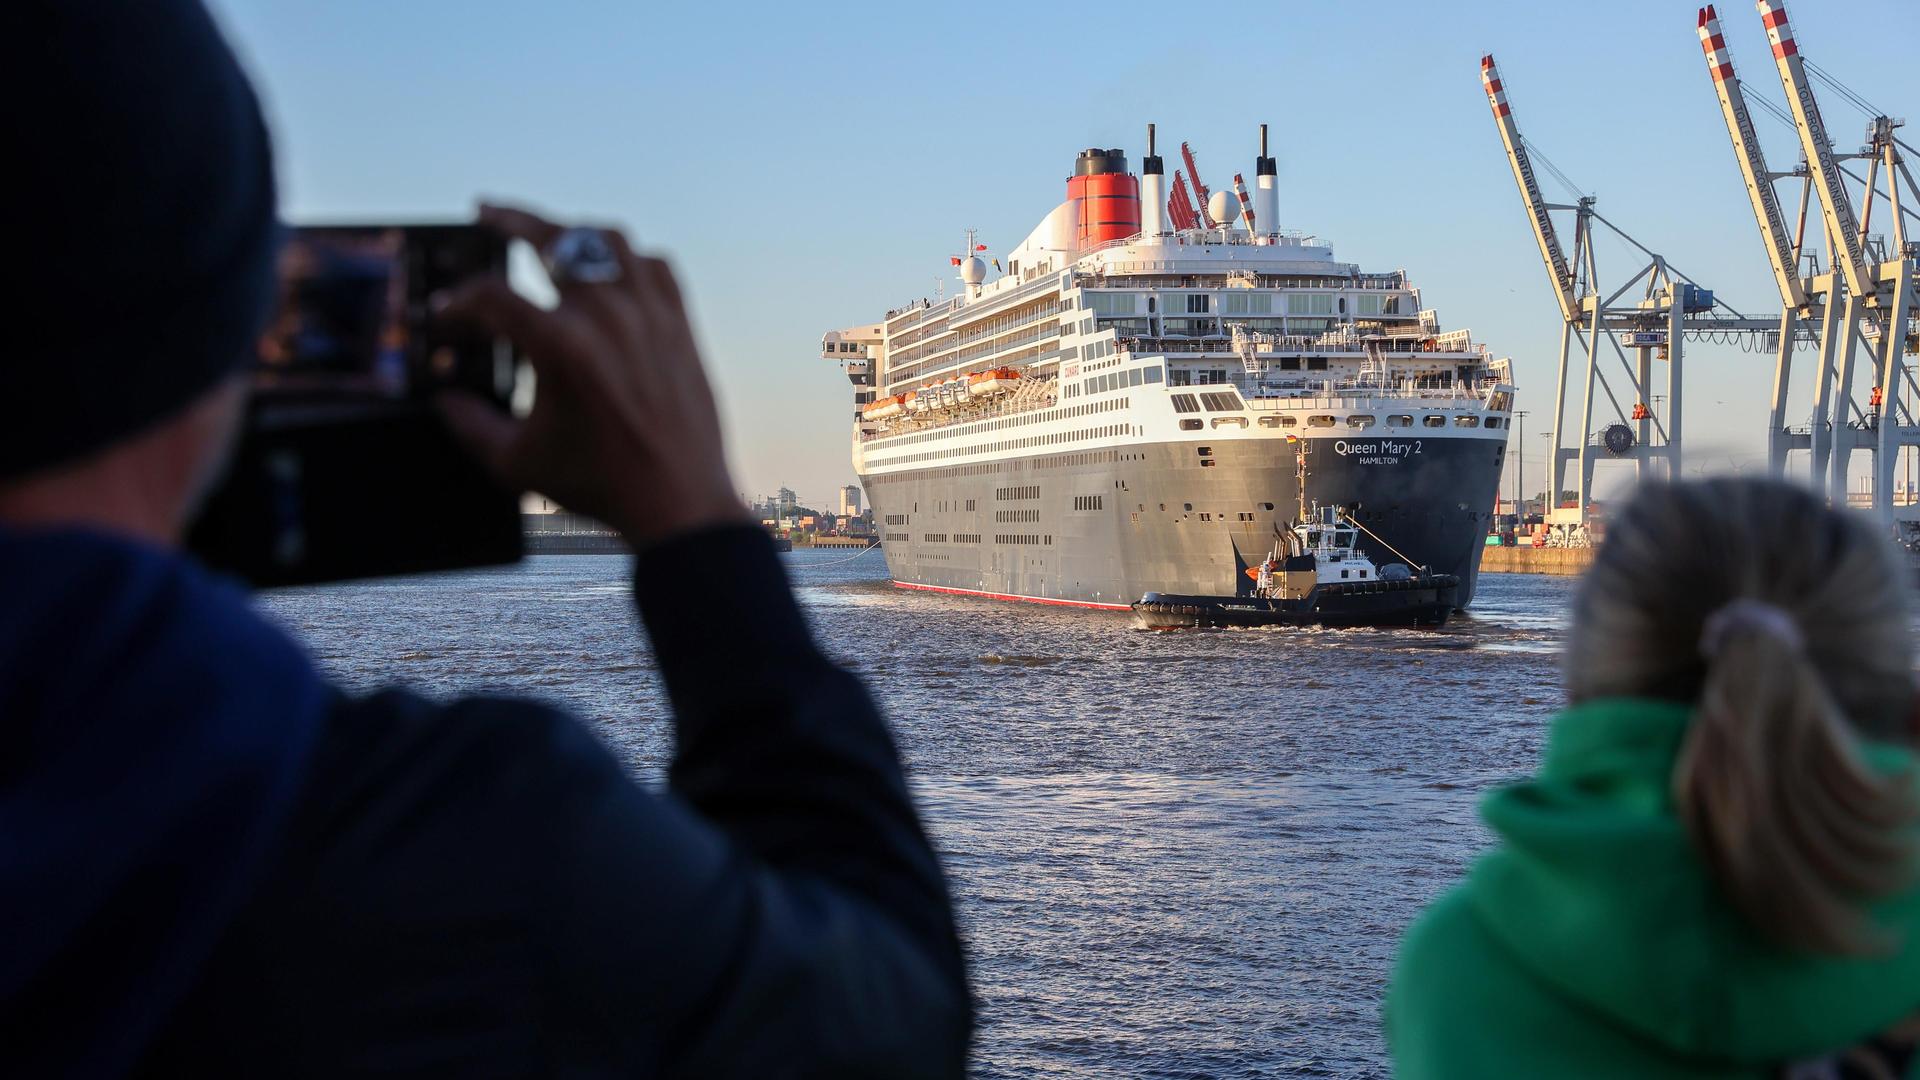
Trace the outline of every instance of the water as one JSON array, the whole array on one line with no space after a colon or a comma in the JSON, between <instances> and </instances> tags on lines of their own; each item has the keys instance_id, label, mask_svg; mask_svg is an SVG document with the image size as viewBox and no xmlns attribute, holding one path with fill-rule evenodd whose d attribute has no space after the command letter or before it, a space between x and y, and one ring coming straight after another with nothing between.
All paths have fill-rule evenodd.
<instances>
[{"instance_id":1,"label":"water","mask_svg":"<svg viewBox=\"0 0 1920 1080\"><path fill-rule=\"evenodd\" d=\"M824 648L867 678L892 722L957 898L980 1005L974 1072L978 1077L1386 1075L1378 1012L1397 937L1421 905L1450 883L1488 838L1473 811L1478 792L1532 770L1557 693L1556 657L1571 580L1495 574L1483 579L1474 613L1437 632L1346 630L1138 632L1124 616L892 590L879 553L798 552L784 558ZM264 602L350 688L404 681L438 696L485 689L556 700L588 719L636 775L657 783L671 746L665 702L627 597L625 558L549 555L512 569L277 593Z\"/></svg>"}]
</instances>

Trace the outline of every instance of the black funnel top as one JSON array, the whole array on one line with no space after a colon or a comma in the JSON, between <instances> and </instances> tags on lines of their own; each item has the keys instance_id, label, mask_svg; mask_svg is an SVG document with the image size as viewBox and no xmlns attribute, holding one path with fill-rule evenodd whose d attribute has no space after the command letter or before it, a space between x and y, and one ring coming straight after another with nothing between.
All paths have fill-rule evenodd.
<instances>
[{"instance_id":1,"label":"black funnel top","mask_svg":"<svg viewBox=\"0 0 1920 1080\"><path fill-rule=\"evenodd\" d=\"M1081 152L1075 162L1074 175L1079 176L1120 173L1128 172L1128 163L1123 151L1117 148L1105 150L1098 148L1089 148Z\"/></svg>"}]
</instances>

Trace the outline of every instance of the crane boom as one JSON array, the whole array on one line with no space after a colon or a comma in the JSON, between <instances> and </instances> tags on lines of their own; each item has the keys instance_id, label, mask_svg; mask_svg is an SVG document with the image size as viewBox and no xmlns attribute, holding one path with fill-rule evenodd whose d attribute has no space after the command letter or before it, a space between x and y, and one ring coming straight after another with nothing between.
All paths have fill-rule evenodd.
<instances>
[{"instance_id":1,"label":"crane boom","mask_svg":"<svg viewBox=\"0 0 1920 1080\"><path fill-rule=\"evenodd\" d=\"M1553 283L1564 319L1570 323L1580 320L1581 311L1569 265L1556 235L1549 210L1538 185L1525 144L1512 117L1494 58L1490 54L1483 57L1481 75L1515 178L1527 207L1535 238Z\"/></svg>"},{"instance_id":2,"label":"crane boom","mask_svg":"<svg viewBox=\"0 0 1920 1080\"><path fill-rule=\"evenodd\" d=\"M1183 173L1176 169L1175 179L1168 201L1168 211L1176 229L1183 230L1193 229L1199 226L1198 218L1193 208Z\"/></svg>"},{"instance_id":3,"label":"crane boom","mask_svg":"<svg viewBox=\"0 0 1920 1080\"><path fill-rule=\"evenodd\" d=\"M1756 0L1802 145L1802 150L1811 168L1827 232L1831 236L1841 272L1851 293L1871 306L1877 303L1875 279L1865 257L1860 229L1834 157L1813 90L1806 73L1803 58L1799 55L1783 0Z\"/></svg>"},{"instance_id":4,"label":"crane boom","mask_svg":"<svg viewBox=\"0 0 1920 1080\"><path fill-rule=\"evenodd\" d=\"M1806 287L1798 275L1793 243L1773 185L1773 175L1768 168L1713 4L1699 10L1698 33L1753 209L1767 243L1768 256L1784 303L1803 317L1811 313Z\"/></svg>"},{"instance_id":5,"label":"crane boom","mask_svg":"<svg viewBox=\"0 0 1920 1080\"><path fill-rule=\"evenodd\" d=\"M1202 181L1193 155L1188 144L1183 141L1181 145L1181 153L1197 200L1199 217L1205 222L1208 228L1218 228L1226 223L1213 221L1209 204L1211 191Z\"/></svg>"}]
</instances>

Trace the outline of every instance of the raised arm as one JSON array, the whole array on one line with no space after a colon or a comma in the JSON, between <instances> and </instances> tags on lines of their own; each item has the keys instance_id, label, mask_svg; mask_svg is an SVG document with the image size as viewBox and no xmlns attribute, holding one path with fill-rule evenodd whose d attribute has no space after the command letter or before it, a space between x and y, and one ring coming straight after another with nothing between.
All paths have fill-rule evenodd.
<instances>
[{"instance_id":1,"label":"raised arm","mask_svg":"<svg viewBox=\"0 0 1920 1080\"><path fill-rule=\"evenodd\" d=\"M678 746L664 800L587 761L553 835L551 935L566 999L582 1010L583 1054L681 1075L959 1076L971 1017L945 882L911 805L891 738L862 685L815 648L768 538L748 521L727 477L713 404L676 284L663 262L634 255L617 233L603 233L619 266L618 280L585 282L557 274L561 305L543 312L496 282L475 282L448 300L446 315L475 319L512 338L529 353L541 382L530 416L515 421L474 400L448 401L447 417L508 484L540 491L617 527L637 548L635 594L674 707ZM522 211L487 209L482 220L549 251L562 229Z\"/></svg>"}]
</instances>

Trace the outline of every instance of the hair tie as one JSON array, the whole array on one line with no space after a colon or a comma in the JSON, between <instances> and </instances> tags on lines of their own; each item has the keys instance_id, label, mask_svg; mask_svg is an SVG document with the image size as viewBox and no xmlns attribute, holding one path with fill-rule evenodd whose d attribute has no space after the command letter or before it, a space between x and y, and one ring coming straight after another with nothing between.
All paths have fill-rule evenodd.
<instances>
[{"instance_id":1,"label":"hair tie","mask_svg":"<svg viewBox=\"0 0 1920 1080\"><path fill-rule=\"evenodd\" d=\"M1736 634L1751 633L1771 637L1796 653L1804 647L1804 635L1793 617L1779 606L1763 601L1751 599L1739 599L1730 602L1713 612L1704 622L1699 646L1702 656L1710 660L1717 658L1728 640Z\"/></svg>"}]
</instances>

